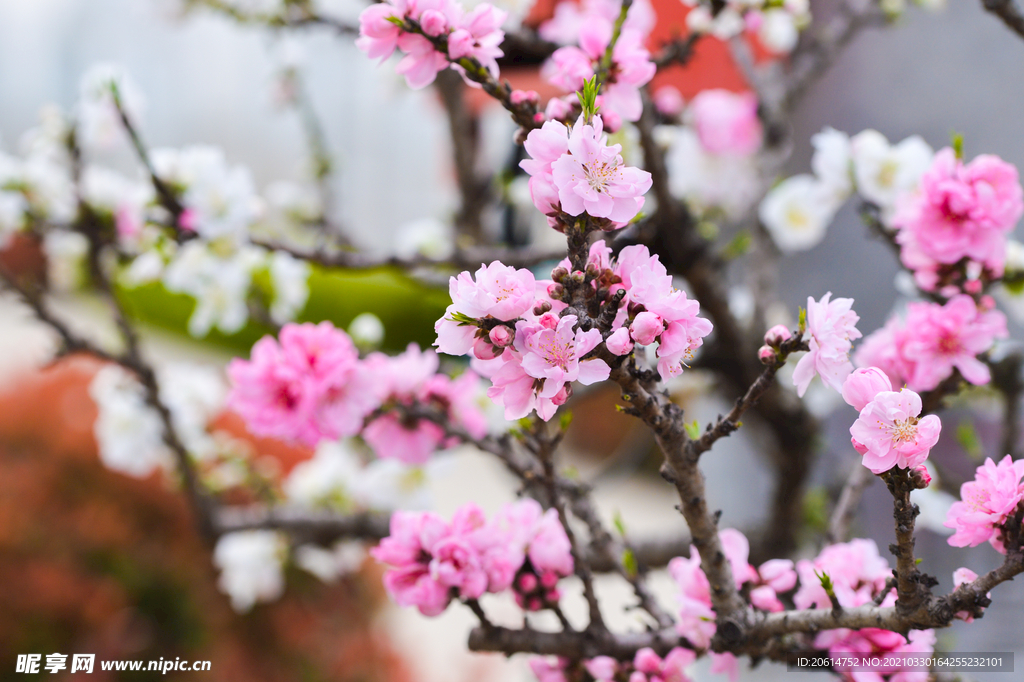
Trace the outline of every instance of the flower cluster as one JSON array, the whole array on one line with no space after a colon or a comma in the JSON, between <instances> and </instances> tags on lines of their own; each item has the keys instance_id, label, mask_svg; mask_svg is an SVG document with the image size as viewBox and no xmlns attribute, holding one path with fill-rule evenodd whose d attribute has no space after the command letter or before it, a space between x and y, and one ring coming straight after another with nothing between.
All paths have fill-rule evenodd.
<instances>
[{"instance_id":1,"label":"flower cluster","mask_svg":"<svg viewBox=\"0 0 1024 682\"><path fill-rule=\"evenodd\" d=\"M795 587L797 578L792 560L769 560L756 569L748 563L749 543L742 533L733 529L723 529L719 534L725 555L729 561L737 590L749 583L751 587L750 598L754 607L767 611L780 611L783 607L777 596ZM702 569L700 556L696 548L691 547L689 559L678 557L669 562L669 571L679 587L681 608L676 627L678 633L697 648L707 648L717 629L711 598L710 585ZM719 658L730 654L712 655Z\"/></svg>"},{"instance_id":2,"label":"flower cluster","mask_svg":"<svg viewBox=\"0 0 1024 682\"><path fill-rule=\"evenodd\" d=\"M1008 337L1006 317L1003 313L992 308L992 299L983 298L980 308L969 295L959 294L943 305L927 302L910 303L905 321L894 317L882 328L869 335L854 354L857 366L874 366L885 372L893 386L904 385L915 391L930 391L958 370L965 380L978 386L990 382L990 369L976 356L991 349L995 339Z\"/></svg>"},{"instance_id":3,"label":"flower cluster","mask_svg":"<svg viewBox=\"0 0 1024 682\"><path fill-rule=\"evenodd\" d=\"M569 273L570 263L565 259L552 274L553 280L537 282L530 271L514 269L496 262L478 269L475 279L466 271L449 281L453 302L436 325L438 351L455 355L473 354L476 371L493 381L487 395L504 406L506 419L520 419L535 410L546 421L571 394L571 384L576 381L586 385L608 378L611 369L603 359L586 357L603 342L599 329L582 330L576 315L557 315L567 307L562 299L569 279L590 285L588 291L603 305L616 305L612 331L606 342L608 350L617 355L629 354L635 346L657 344L658 369L664 379L677 376L711 331L711 322L698 316L699 304L675 288L661 261L641 245L628 246L613 262L610 248L598 240L590 249L586 272Z\"/></svg>"},{"instance_id":4,"label":"flower cluster","mask_svg":"<svg viewBox=\"0 0 1024 682\"><path fill-rule=\"evenodd\" d=\"M819 300L815 301L809 296L806 317L806 332L809 338L809 352L800 359L793 374L793 382L802 398L815 374L820 376L825 383L838 391L842 390L843 382L853 369L849 356L853 340L862 336L855 326L860 317L852 310L853 299L841 298L830 301L831 291Z\"/></svg>"},{"instance_id":5,"label":"flower cluster","mask_svg":"<svg viewBox=\"0 0 1024 682\"><path fill-rule=\"evenodd\" d=\"M886 561L882 559L874 542L866 539L855 539L849 542L831 545L824 548L814 560L800 560L795 567L800 578L800 587L792 598L795 606L802 609L810 608L831 609L834 605L822 582L827 579L837 602L842 608L852 608L881 600L882 606L892 606L896 600L896 592L894 587L883 597L887 580L892 577L892 570ZM855 652L872 655L911 653L929 654L934 650L935 638L931 630L912 630L905 636L888 630L873 628L864 628L859 630L835 629L822 632L814 638L814 647L832 652ZM890 666L880 669L872 679L895 679L904 682L926 682L929 673L901 670L897 657ZM844 680L860 679L862 674L845 671Z\"/></svg>"},{"instance_id":6,"label":"flower cluster","mask_svg":"<svg viewBox=\"0 0 1024 682\"><path fill-rule=\"evenodd\" d=\"M394 0L366 8L360 15L360 36L355 43L369 58L384 61L398 49L405 55L395 69L404 76L409 87L415 89L426 87L450 64L465 75L462 67L454 63L463 58L476 59L496 80L499 71L496 59L504 55L499 46L505 38L501 26L508 14L487 3L481 3L466 13L461 4L452 0ZM473 81L466 79L467 84L476 85Z\"/></svg>"},{"instance_id":7,"label":"flower cluster","mask_svg":"<svg viewBox=\"0 0 1024 682\"><path fill-rule=\"evenodd\" d=\"M652 185L651 173L624 164L621 153L621 145L608 145L601 116L595 116L589 123L581 116L571 128L556 121L548 121L541 128L530 131L524 145L530 157L519 164L531 177L529 186L534 205L549 218L549 224L558 229L565 229L559 214L575 217L585 213L593 218L604 219L610 228L623 226L636 216L644 204L644 195Z\"/></svg>"},{"instance_id":8,"label":"flower cluster","mask_svg":"<svg viewBox=\"0 0 1024 682\"><path fill-rule=\"evenodd\" d=\"M965 165L952 148L946 148L936 154L930 168L921 178L917 191L901 199L891 224L898 230L896 238L900 245L902 263L914 272L915 280L922 289L931 291L942 288L947 296L961 289L973 293L981 292L984 278L1001 277L1004 268L1007 238L1024 211L1024 195L1016 168L995 156L982 155Z\"/></svg>"},{"instance_id":9,"label":"flower cluster","mask_svg":"<svg viewBox=\"0 0 1024 682\"><path fill-rule=\"evenodd\" d=\"M895 393L889 379L882 370L872 367L855 370L846 380L842 388L843 398L861 414L850 429L853 447L863 456L863 465L876 474L883 473L895 466L905 469L921 468L932 447L937 443L942 424L936 415L921 416L922 402L918 393L906 388Z\"/></svg>"},{"instance_id":10,"label":"flower cluster","mask_svg":"<svg viewBox=\"0 0 1024 682\"><path fill-rule=\"evenodd\" d=\"M485 429L483 417L472 403L476 377L469 372L456 382L434 374L438 362L432 352L422 353L414 346L394 360L378 354L361 361L349 336L326 321L319 324L290 324L283 327L278 340L268 336L254 344L250 360L234 359L227 369L232 383L227 405L242 416L252 433L312 445L322 440L351 436L361 432L381 457L396 457L410 463L423 463L433 450L447 443L441 428L421 418L403 420L386 413L364 429L364 419L384 403L409 405L414 401L436 408L451 424L465 428L470 433L482 435Z\"/></svg>"},{"instance_id":11,"label":"flower cluster","mask_svg":"<svg viewBox=\"0 0 1024 682\"><path fill-rule=\"evenodd\" d=\"M615 132L623 121L637 121L642 111L640 88L648 83L656 73L656 68L644 44L650 28L644 15L649 9L637 2L628 15L612 51L612 59L597 104L601 107L608 129ZM618 3L586 2L577 18L577 38L579 47L572 45L557 49L542 68L542 77L568 93L581 90L584 82L594 76L613 36L615 23L619 10ZM558 34L557 25L548 24L541 28L542 35ZM555 18L565 23L565 16ZM562 3L559 7L566 7L571 3ZM566 38L570 36L554 35L553 37Z\"/></svg>"},{"instance_id":12,"label":"flower cluster","mask_svg":"<svg viewBox=\"0 0 1024 682\"><path fill-rule=\"evenodd\" d=\"M535 500L524 500L504 506L489 523L477 505L470 503L459 509L449 524L434 513L396 512L391 519L391 534L371 551L372 556L389 567L384 576L385 587L394 601L402 606L416 606L424 615L435 616L443 612L453 598L476 599L486 592L499 593L514 587L520 596L524 585L534 588L533 581L549 584L544 599L529 597L527 607L540 607L559 597L553 583L573 572L571 546L554 510L543 512Z\"/></svg>"},{"instance_id":13,"label":"flower cluster","mask_svg":"<svg viewBox=\"0 0 1024 682\"><path fill-rule=\"evenodd\" d=\"M410 344L405 352L395 357L376 352L367 357L364 364L374 377L374 388L378 400L385 408L396 405L409 407L415 404L436 408L450 419L451 423L461 425L473 438L482 438L487 432L486 420L476 404L480 380L474 372L466 372L454 380L446 375L437 373L438 357L434 351L422 351L414 344ZM455 443L456 439L445 436L443 427L429 419L410 417L385 409L385 413L368 423L362 431L362 436L381 458L394 458L409 464L422 464L437 450Z\"/></svg>"},{"instance_id":14,"label":"flower cluster","mask_svg":"<svg viewBox=\"0 0 1024 682\"><path fill-rule=\"evenodd\" d=\"M1002 537L1002 528L1011 514L1016 512L1024 498L1024 461L1015 461L1008 454L997 464L990 458L977 468L974 480L961 485L961 500L952 505L944 525L956 531L948 540L949 544L957 547L976 546L988 540L999 552L1006 553Z\"/></svg>"},{"instance_id":15,"label":"flower cluster","mask_svg":"<svg viewBox=\"0 0 1024 682\"><path fill-rule=\"evenodd\" d=\"M709 5L702 4L694 0L684 0L684 4L692 7L686 18L687 24L691 31L698 33L708 33L724 41L747 32L753 34L765 48L776 54L786 54L796 46L800 31L811 23L810 6L808 0L787 0L781 3L743 0L728 0L722 9L714 13Z\"/></svg>"}]
</instances>

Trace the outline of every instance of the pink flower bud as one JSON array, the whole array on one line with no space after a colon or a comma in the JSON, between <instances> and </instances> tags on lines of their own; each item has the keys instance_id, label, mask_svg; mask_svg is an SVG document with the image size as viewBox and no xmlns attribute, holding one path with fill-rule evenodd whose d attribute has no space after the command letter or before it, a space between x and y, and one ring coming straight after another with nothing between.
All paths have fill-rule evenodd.
<instances>
[{"instance_id":1,"label":"pink flower bud","mask_svg":"<svg viewBox=\"0 0 1024 682\"><path fill-rule=\"evenodd\" d=\"M558 325L559 318L555 313L547 312L539 317L538 321L541 326L548 329L555 329Z\"/></svg>"},{"instance_id":2,"label":"pink flower bud","mask_svg":"<svg viewBox=\"0 0 1024 682\"><path fill-rule=\"evenodd\" d=\"M606 342L606 345L609 351L616 355L625 355L632 351L634 344L630 338L629 331L626 327L621 327L610 335Z\"/></svg>"},{"instance_id":3,"label":"pink flower bud","mask_svg":"<svg viewBox=\"0 0 1024 682\"><path fill-rule=\"evenodd\" d=\"M982 292L982 284L981 280L974 279L966 282L963 287L967 293L976 294Z\"/></svg>"},{"instance_id":4,"label":"pink flower bud","mask_svg":"<svg viewBox=\"0 0 1024 682\"><path fill-rule=\"evenodd\" d=\"M559 590L555 589L547 591L545 595L545 599L550 603L556 603L559 601L561 594Z\"/></svg>"},{"instance_id":5,"label":"pink flower bud","mask_svg":"<svg viewBox=\"0 0 1024 682\"><path fill-rule=\"evenodd\" d=\"M638 314L630 326L630 334L634 341L642 345L646 345L650 344L664 331L665 327L661 317L657 314L646 311Z\"/></svg>"},{"instance_id":6,"label":"pink flower bud","mask_svg":"<svg viewBox=\"0 0 1024 682\"><path fill-rule=\"evenodd\" d=\"M446 18L442 12L435 10L427 10L420 16L420 24L425 34L434 37L441 35L448 27Z\"/></svg>"},{"instance_id":7,"label":"pink flower bud","mask_svg":"<svg viewBox=\"0 0 1024 682\"><path fill-rule=\"evenodd\" d=\"M893 390L889 378L883 371L876 367L855 369L847 378L843 385L842 392L843 399L859 412L881 392Z\"/></svg>"},{"instance_id":8,"label":"pink flower bud","mask_svg":"<svg viewBox=\"0 0 1024 682\"><path fill-rule=\"evenodd\" d=\"M992 296L988 295L985 295L980 298L979 303L979 310L986 311L994 309L996 304Z\"/></svg>"},{"instance_id":9,"label":"pink flower bud","mask_svg":"<svg viewBox=\"0 0 1024 682\"><path fill-rule=\"evenodd\" d=\"M488 336L491 343L498 348L504 348L511 344L514 338L512 331L506 325L500 325L495 327L490 331Z\"/></svg>"},{"instance_id":10,"label":"pink flower bud","mask_svg":"<svg viewBox=\"0 0 1024 682\"><path fill-rule=\"evenodd\" d=\"M564 288L561 284L557 283L553 283L548 286L547 291L549 297L556 300L560 300L564 293Z\"/></svg>"},{"instance_id":11,"label":"pink flower bud","mask_svg":"<svg viewBox=\"0 0 1024 682\"><path fill-rule=\"evenodd\" d=\"M538 584L538 580L536 576L530 573L524 573L519 580L519 589L524 592L528 593L534 591Z\"/></svg>"},{"instance_id":12,"label":"pink flower bud","mask_svg":"<svg viewBox=\"0 0 1024 682\"><path fill-rule=\"evenodd\" d=\"M557 584L559 577L554 571L546 571L541 575L540 580L542 586L548 589L553 588Z\"/></svg>"},{"instance_id":13,"label":"pink flower bud","mask_svg":"<svg viewBox=\"0 0 1024 682\"><path fill-rule=\"evenodd\" d=\"M678 89L669 85L660 87L654 94L653 101L656 108L661 114L671 117L675 117L682 113L685 107L685 103L682 95Z\"/></svg>"},{"instance_id":14,"label":"pink flower bud","mask_svg":"<svg viewBox=\"0 0 1024 682\"><path fill-rule=\"evenodd\" d=\"M758 358L761 363L767 365L773 364L777 358L776 351L771 346L765 345L758 349Z\"/></svg>"},{"instance_id":15,"label":"pink flower bud","mask_svg":"<svg viewBox=\"0 0 1024 682\"><path fill-rule=\"evenodd\" d=\"M926 467L922 464L913 469L911 475L916 487L922 489L926 488L930 485L932 478Z\"/></svg>"},{"instance_id":16,"label":"pink flower bud","mask_svg":"<svg viewBox=\"0 0 1024 682\"><path fill-rule=\"evenodd\" d=\"M499 354L491 343L489 339L485 337L481 337L476 339L473 346L473 352L476 357L481 360L491 360L497 357Z\"/></svg>"},{"instance_id":17,"label":"pink flower bud","mask_svg":"<svg viewBox=\"0 0 1024 682\"><path fill-rule=\"evenodd\" d=\"M533 121L539 124L543 123L546 119L545 115L540 112L533 114Z\"/></svg>"},{"instance_id":18,"label":"pink flower bud","mask_svg":"<svg viewBox=\"0 0 1024 682\"><path fill-rule=\"evenodd\" d=\"M773 346L777 346L791 338L791 331L784 325L779 324L774 326L767 331L764 338L764 343Z\"/></svg>"},{"instance_id":19,"label":"pink flower bud","mask_svg":"<svg viewBox=\"0 0 1024 682\"><path fill-rule=\"evenodd\" d=\"M539 598L534 597L528 600L526 609L529 611L540 611L543 605Z\"/></svg>"}]
</instances>

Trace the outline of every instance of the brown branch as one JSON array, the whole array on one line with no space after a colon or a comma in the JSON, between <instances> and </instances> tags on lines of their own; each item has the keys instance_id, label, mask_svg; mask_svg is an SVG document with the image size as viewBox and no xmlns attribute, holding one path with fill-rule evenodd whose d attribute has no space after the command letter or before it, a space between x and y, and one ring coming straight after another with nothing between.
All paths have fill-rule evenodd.
<instances>
[{"instance_id":1,"label":"brown branch","mask_svg":"<svg viewBox=\"0 0 1024 682\"><path fill-rule=\"evenodd\" d=\"M882 475L894 499L894 512L896 542L888 547L897 559L896 577L897 599L896 608L898 613L904 616L916 612L930 595L930 588L938 582L918 570L914 552L915 543L914 536L915 520L920 511L910 498L910 493L916 487L909 470L896 468Z\"/></svg>"},{"instance_id":2,"label":"brown branch","mask_svg":"<svg viewBox=\"0 0 1024 682\"><path fill-rule=\"evenodd\" d=\"M1021 418L1022 396L1024 392L1024 380L1022 380L1022 368L1024 368L1024 357L1019 353L1013 353L996 363L990 363L992 375L992 385L1002 394L1004 405L1000 454L1010 454L1015 460L1021 456L1022 449Z\"/></svg>"},{"instance_id":3,"label":"brown branch","mask_svg":"<svg viewBox=\"0 0 1024 682\"><path fill-rule=\"evenodd\" d=\"M479 119L471 114L464 100L464 84L460 76L450 68L438 74L435 84L447 115L453 150L453 158L461 201L460 209L454 220L458 236L467 237L473 242L479 243L483 235L483 214L491 197L491 180L490 176L479 177L478 169L479 133Z\"/></svg>"},{"instance_id":4,"label":"brown branch","mask_svg":"<svg viewBox=\"0 0 1024 682\"><path fill-rule=\"evenodd\" d=\"M367 512L352 514L342 514L330 511L287 506L272 507L256 506L231 506L218 508L213 514L213 527L218 535L246 530L277 530L286 532L302 540L327 546L340 539L348 538L377 541L389 535L389 515L385 513Z\"/></svg>"},{"instance_id":5,"label":"brown branch","mask_svg":"<svg viewBox=\"0 0 1024 682\"><path fill-rule=\"evenodd\" d=\"M1013 0L982 0L982 4L985 10L999 17L1008 28L1024 39L1024 16Z\"/></svg>"}]
</instances>

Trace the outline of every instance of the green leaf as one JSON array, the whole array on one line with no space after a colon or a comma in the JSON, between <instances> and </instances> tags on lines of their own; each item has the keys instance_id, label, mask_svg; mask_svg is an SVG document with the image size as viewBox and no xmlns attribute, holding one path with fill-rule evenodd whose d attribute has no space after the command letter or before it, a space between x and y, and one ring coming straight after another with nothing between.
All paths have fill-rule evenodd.
<instances>
[{"instance_id":1,"label":"green leaf","mask_svg":"<svg viewBox=\"0 0 1024 682\"><path fill-rule=\"evenodd\" d=\"M828 528L829 520L828 508L829 504L829 495L824 487L816 487L809 490L804 497L802 507L802 518L805 526L810 530L815 530L821 532Z\"/></svg>"},{"instance_id":2,"label":"green leaf","mask_svg":"<svg viewBox=\"0 0 1024 682\"><path fill-rule=\"evenodd\" d=\"M633 551L627 548L623 554L623 565L628 576L632 578L636 576L638 572L638 565L636 557Z\"/></svg>"},{"instance_id":3,"label":"green leaf","mask_svg":"<svg viewBox=\"0 0 1024 682\"><path fill-rule=\"evenodd\" d=\"M799 309L798 328L801 335L806 331L807 321L807 310L800 305Z\"/></svg>"},{"instance_id":4,"label":"green leaf","mask_svg":"<svg viewBox=\"0 0 1024 682\"><path fill-rule=\"evenodd\" d=\"M978 435L972 422L968 421L961 421L956 428L956 439L966 453L972 460L979 461L983 453L983 449Z\"/></svg>"},{"instance_id":5,"label":"green leaf","mask_svg":"<svg viewBox=\"0 0 1024 682\"><path fill-rule=\"evenodd\" d=\"M478 322L476 318L473 318L465 314L458 312L454 312L450 314L450 319L458 323L463 326L471 325L476 326Z\"/></svg>"},{"instance_id":6,"label":"green leaf","mask_svg":"<svg viewBox=\"0 0 1024 682\"><path fill-rule=\"evenodd\" d=\"M599 108L596 104L596 99L599 89L596 75L585 81L582 90L576 93L582 108L584 120L589 121L598 110Z\"/></svg>"},{"instance_id":7,"label":"green leaf","mask_svg":"<svg viewBox=\"0 0 1024 682\"><path fill-rule=\"evenodd\" d=\"M688 436L693 440L699 439L701 434L700 426L697 420L692 421L694 422L688 423L684 423L684 427Z\"/></svg>"},{"instance_id":8,"label":"green leaf","mask_svg":"<svg viewBox=\"0 0 1024 682\"><path fill-rule=\"evenodd\" d=\"M400 17L394 15L385 17L387 21L397 26L402 27L404 26L404 19Z\"/></svg>"},{"instance_id":9,"label":"green leaf","mask_svg":"<svg viewBox=\"0 0 1024 682\"><path fill-rule=\"evenodd\" d=\"M626 533L626 529L620 513L617 509L613 516L613 524L616 530L620 536L625 537Z\"/></svg>"},{"instance_id":10,"label":"green leaf","mask_svg":"<svg viewBox=\"0 0 1024 682\"><path fill-rule=\"evenodd\" d=\"M572 423L573 418L573 414L571 410L566 410L561 412L559 418L559 426L562 431L566 431Z\"/></svg>"},{"instance_id":11,"label":"green leaf","mask_svg":"<svg viewBox=\"0 0 1024 682\"><path fill-rule=\"evenodd\" d=\"M752 243L752 238L749 232L741 229L723 249L721 256L727 260L731 260L743 255L748 251Z\"/></svg>"},{"instance_id":12,"label":"green leaf","mask_svg":"<svg viewBox=\"0 0 1024 682\"><path fill-rule=\"evenodd\" d=\"M951 144L954 150L956 158L959 160L963 160L963 150L964 138L962 134L954 131L951 134Z\"/></svg>"},{"instance_id":13,"label":"green leaf","mask_svg":"<svg viewBox=\"0 0 1024 682\"><path fill-rule=\"evenodd\" d=\"M568 466L563 471L563 476L569 479L575 480L579 478L579 472L577 468L573 466Z\"/></svg>"}]
</instances>

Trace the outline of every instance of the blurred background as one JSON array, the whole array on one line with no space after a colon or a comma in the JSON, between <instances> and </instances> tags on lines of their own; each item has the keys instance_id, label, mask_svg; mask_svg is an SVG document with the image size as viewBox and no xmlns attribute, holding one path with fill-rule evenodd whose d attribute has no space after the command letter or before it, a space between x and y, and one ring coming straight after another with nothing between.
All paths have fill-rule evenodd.
<instances>
[{"instance_id":1,"label":"blurred background","mask_svg":"<svg viewBox=\"0 0 1024 682\"><path fill-rule=\"evenodd\" d=\"M527 680L522 664L465 652L465 638L474 618L453 608L435 621L387 604L373 563L327 585L300 571L290 571L284 598L238 616L218 589L208 550L194 534L184 499L156 477L140 483L100 466L91 427L96 414L86 389L96 365L81 357L41 371L54 341L13 298L0 298L0 680L13 678L16 653L93 652L108 658L188 658L213 660L211 680ZM411 92L389 66L377 67L353 47L352 39L315 26L282 34L201 11L185 14L174 0L0 0L0 147L11 151L48 102L71 109L81 75L96 61L118 62L141 84L146 103L142 132L150 146L215 145L252 170L260 191L275 180L310 177L301 120L280 103L277 75L283 66L300 60L309 96L320 117L336 169L332 182L335 219L353 241L371 251L385 253L417 221L447 221L459 205L447 121L433 89ZM919 133L936 149L947 145L951 131L964 133L967 156L992 152L1019 166L1024 162L1024 134L1015 113L1024 107L1024 45L976 2L955 0L938 15L909 11L895 27L861 33L806 99L793 118L795 148L787 173L808 171L811 135L827 125L851 133L874 127L893 141ZM581 420L569 456L584 474L601 474L598 501L607 518L620 511L631 531L643 537L683 533L670 490L641 456L607 468L603 461L652 446L624 420L606 419L614 395L596 394L575 409ZM881 326L895 303L897 262L886 245L869 237L852 206L845 207L817 249L783 259L779 287L790 309L826 292L855 299L864 334ZM321 311L346 323L365 305L378 307L392 350L413 339L429 346L432 323L444 308L447 293L389 274L372 273L322 284L338 295L324 298L341 308ZM744 432L720 444L705 462L712 507L724 509L724 526L753 527L766 505L770 489L768 467L753 453L757 435ZM457 451L431 491L443 516L471 498L490 512L512 497L513 487L496 464L470 452ZM185 359L218 367L262 333L254 327L238 338L198 343L182 333L186 312L147 310L146 347L154 360ZM1018 617L1024 598L1018 585L1007 584L981 621L938 633L945 650L1024 652ZM825 421L828 441L817 464L806 508L812 530L833 485L853 465L846 432L851 416L844 405ZM956 567L989 570L999 557L988 547L953 552L942 535L925 529L918 538L919 553L945 590ZM482 111L483 162L493 169L509 161L513 126L500 109ZM855 532L887 546L891 533L887 494L877 481L865 497ZM997 456L999 409L980 402L949 415L973 423L984 455ZM57 309L89 334L108 335L100 308L85 295L64 297ZM743 87L722 49L706 48L699 78L734 89ZM967 479L976 465L949 429L934 456ZM321 10L351 22L363 6L356 0L326 0ZM264 443L258 449L287 472L297 455ZM704 421L722 409L709 397L688 407L691 416ZM785 668L764 665L743 679L783 679ZM614 580L599 585L610 605L629 596ZM655 576L655 587L667 605L672 603L672 584L665 576ZM816 19L831 15L830 1L811 4ZM680 81L685 96L698 82L692 73ZM146 679L145 673L122 673L124 679ZM536 239L558 243L550 230ZM388 315L408 326L396 331Z\"/></svg>"}]
</instances>

